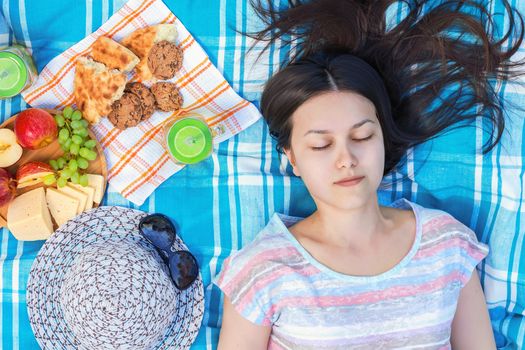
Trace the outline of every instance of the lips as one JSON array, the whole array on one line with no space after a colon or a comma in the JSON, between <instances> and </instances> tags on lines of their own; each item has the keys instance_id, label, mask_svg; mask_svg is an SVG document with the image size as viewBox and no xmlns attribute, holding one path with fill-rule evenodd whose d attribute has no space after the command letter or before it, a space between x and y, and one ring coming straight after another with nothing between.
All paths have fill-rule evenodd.
<instances>
[{"instance_id":1,"label":"lips","mask_svg":"<svg viewBox=\"0 0 525 350\"><path fill-rule=\"evenodd\" d=\"M347 187L354 186L360 183L364 178L364 176L357 176L353 177L345 178L334 183L335 184L341 186Z\"/></svg>"}]
</instances>

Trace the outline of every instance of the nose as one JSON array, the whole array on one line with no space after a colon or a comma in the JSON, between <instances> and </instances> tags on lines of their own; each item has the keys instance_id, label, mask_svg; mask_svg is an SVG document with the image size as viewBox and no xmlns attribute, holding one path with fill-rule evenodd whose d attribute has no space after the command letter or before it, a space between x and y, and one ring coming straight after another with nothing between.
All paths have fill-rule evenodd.
<instances>
[{"instance_id":1,"label":"nose","mask_svg":"<svg viewBox=\"0 0 525 350\"><path fill-rule=\"evenodd\" d=\"M336 167L339 168L349 168L357 166L358 162L357 158L348 145L343 146L345 147L341 147L341 149L338 154L338 157L336 161Z\"/></svg>"}]
</instances>

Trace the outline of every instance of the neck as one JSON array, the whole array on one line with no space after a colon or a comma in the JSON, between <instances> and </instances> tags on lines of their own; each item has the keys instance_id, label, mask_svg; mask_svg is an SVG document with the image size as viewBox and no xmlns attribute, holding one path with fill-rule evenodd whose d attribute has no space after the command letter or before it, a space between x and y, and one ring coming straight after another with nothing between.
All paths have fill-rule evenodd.
<instances>
[{"instance_id":1,"label":"neck","mask_svg":"<svg viewBox=\"0 0 525 350\"><path fill-rule=\"evenodd\" d=\"M322 235L322 239L331 244L342 248L346 248L358 251L365 250L374 247L375 240L382 234L389 231L393 227L393 223L391 219L385 216L385 212L380 207L376 196L373 196L365 203L362 206L350 209L340 209L322 205L318 206L318 210L311 216L311 223L315 226L315 231Z\"/></svg>"}]
</instances>

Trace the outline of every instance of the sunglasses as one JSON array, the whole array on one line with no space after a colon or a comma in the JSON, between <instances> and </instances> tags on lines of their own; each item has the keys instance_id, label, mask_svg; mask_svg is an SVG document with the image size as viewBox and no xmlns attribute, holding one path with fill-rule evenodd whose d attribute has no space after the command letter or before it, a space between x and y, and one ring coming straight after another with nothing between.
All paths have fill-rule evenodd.
<instances>
[{"instance_id":1,"label":"sunglasses","mask_svg":"<svg viewBox=\"0 0 525 350\"><path fill-rule=\"evenodd\" d=\"M141 219L138 226L141 233L159 252L164 261L169 268L171 277L176 287L180 290L186 289L197 279L199 271L197 262L195 258L190 252L183 250L174 251L172 247L176 237L176 231L174 226L168 217L162 214L151 214Z\"/></svg>"}]
</instances>

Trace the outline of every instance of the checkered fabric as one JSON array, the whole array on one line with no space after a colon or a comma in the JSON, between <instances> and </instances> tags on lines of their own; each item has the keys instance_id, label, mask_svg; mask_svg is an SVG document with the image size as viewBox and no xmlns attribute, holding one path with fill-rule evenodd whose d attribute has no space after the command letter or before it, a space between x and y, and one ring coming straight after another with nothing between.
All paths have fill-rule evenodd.
<instances>
[{"instance_id":1,"label":"checkered fabric","mask_svg":"<svg viewBox=\"0 0 525 350\"><path fill-rule=\"evenodd\" d=\"M479 240L489 245L489 255L479 267L498 349L519 349L525 346L525 210L523 206L525 171L524 117L510 104L506 106L509 122L501 143L485 156L479 152L487 137L481 130L480 125L450 131L407 152L405 165L385 180L385 185L379 193L381 203L389 203L403 197L424 206L446 210L475 231ZM184 168L160 184L140 207L125 199L110 185L104 204L139 208L144 211L164 213L177 222L180 234L198 260L205 288L205 312L201 329L192 349L216 349L220 328L221 292L210 282L220 269L225 258L251 240L275 212L296 216L307 216L315 207L300 179L294 176L285 158L278 155L263 119L259 119L253 125L231 138L215 146L214 154L204 162ZM209 58L237 94L257 106L264 83L289 56L290 47L273 47L256 62L261 44L248 51L253 42L237 32L250 32L261 28L261 23L254 15L248 0L166 0L165 4L204 49ZM96 30L124 5L124 0L103 0L77 1L73 7L70 1L4 0L1 10L6 21L0 21L0 43L17 41L31 48L39 71L52 59ZM0 342L1 349L38 349L37 343L30 328L26 310L26 286L29 269L43 242L19 242L5 229L0 244ZM525 106L525 91L508 82L498 87L498 91L514 104ZM0 117L4 120L27 105L18 97L0 102ZM389 19L394 22L399 21L405 13L401 2L389 7ZM500 1L486 1L486 7L493 13L504 13ZM494 25L504 28L507 18L497 14ZM513 4L525 13L525 0L515 0ZM274 0L278 6L287 6L286 0ZM523 57L523 47L517 55Z\"/></svg>"}]
</instances>

